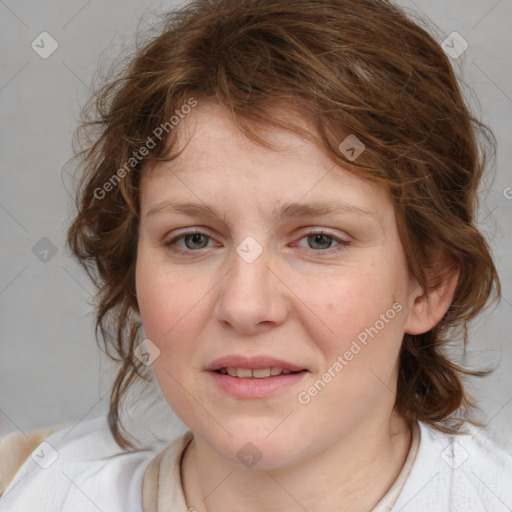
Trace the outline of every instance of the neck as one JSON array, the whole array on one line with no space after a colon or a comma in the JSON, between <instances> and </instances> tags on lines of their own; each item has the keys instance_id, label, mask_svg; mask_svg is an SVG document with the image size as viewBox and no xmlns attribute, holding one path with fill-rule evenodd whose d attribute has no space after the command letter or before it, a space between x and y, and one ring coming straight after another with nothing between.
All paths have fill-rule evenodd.
<instances>
[{"instance_id":1,"label":"neck","mask_svg":"<svg viewBox=\"0 0 512 512\"><path fill-rule=\"evenodd\" d=\"M393 414L380 421L370 420L370 424L359 425L327 450L318 453L313 457L298 462L291 466L269 470L250 469L234 464L220 456L199 438L192 440L182 459L182 479L187 506L199 512L219 512L225 510L236 510L241 512L266 511L297 512L306 510L310 512L339 512L341 503L344 510L355 512L366 512L375 506L394 482L403 467L410 446L411 436L410 426L398 415Z\"/></svg>"}]
</instances>

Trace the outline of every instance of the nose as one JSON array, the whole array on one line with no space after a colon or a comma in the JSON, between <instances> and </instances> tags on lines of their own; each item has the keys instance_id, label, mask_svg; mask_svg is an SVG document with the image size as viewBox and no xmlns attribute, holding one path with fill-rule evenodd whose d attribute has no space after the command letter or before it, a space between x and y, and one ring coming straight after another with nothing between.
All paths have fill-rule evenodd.
<instances>
[{"instance_id":1,"label":"nose","mask_svg":"<svg viewBox=\"0 0 512 512\"><path fill-rule=\"evenodd\" d=\"M280 325L286 320L289 309L289 303L287 295L287 289L278 271L278 266L268 250L264 251L253 261L234 251L229 260L230 269L220 283L220 292L215 308L215 313L218 320L224 327L233 329L239 334L249 335L256 334Z\"/></svg>"}]
</instances>

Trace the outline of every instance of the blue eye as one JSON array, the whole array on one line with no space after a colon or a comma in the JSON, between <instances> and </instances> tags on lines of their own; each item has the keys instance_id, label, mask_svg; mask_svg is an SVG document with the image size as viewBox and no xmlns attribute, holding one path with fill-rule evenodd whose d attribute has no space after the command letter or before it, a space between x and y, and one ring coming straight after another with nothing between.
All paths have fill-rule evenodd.
<instances>
[{"instance_id":1,"label":"blue eye","mask_svg":"<svg viewBox=\"0 0 512 512\"><path fill-rule=\"evenodd\" d=\"M300 240L306 239L308 245L305 249L315 254L336 252L342 249L350 243L349 241L329 234L322 231L311 231L303 236ZM208 247L208 241L213 239L210 236L199 231L191 231L191 232L180 235L165 243L165 246L169 247L172 251L182 254L197 252ZM184 246L176 243L180 241L183 241ZM317 247L310 247L312 245Z\"/></svg>"},{"instance_id":2,"label":"blue eye","mask_svg":"<svg viewBox=\"0 0 512 512\"><path fill-rule=\"evenodd\" d=\"M207 245L207 241L210 237L209 236L199 232L192 232L180 236L175 238L166 244L170 246L174 244L179 240L183 240L185 244L185 249L192 250L205 248ZM206 244L204 243L206 240Z\"/></svg>"},{"instance_id":3,"label":"blue eye","mask_svg":"<svg viewBox=\"0 0 512 512\"><path fill-rule=\"evenodd\" d=\"M338 245L345 245L349 242L346 241L328 234L320 231L321 232L314 232L310 233L302 238L306 238L309 244L318 244L320 247L315 248L318 249L326 250L332 248L332 244L334 240ZM314 250L314 248L308 247Z\"/></svg>"}]
</instances>

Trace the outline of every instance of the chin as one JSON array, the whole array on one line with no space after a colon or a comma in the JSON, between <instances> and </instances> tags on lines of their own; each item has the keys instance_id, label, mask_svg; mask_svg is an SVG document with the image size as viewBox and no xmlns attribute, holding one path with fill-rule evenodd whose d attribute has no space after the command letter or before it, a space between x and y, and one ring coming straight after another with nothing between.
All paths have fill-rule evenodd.
<instances>
[{"instance_id":1,"label":"chin","mask_svg":"<svg viewBox=\"0 0 512 512\"><path fill-rule=\"evenodd\" d=\"M298 461L303 450L301 446L306 440L303 430L292 432L283 425L278 426L282 419L273 418L265 423L261 418L254 418L253 421L245 421L236 425L225 424L225 428L231 435L221 428L222 434L212 435L212 430L206 431L203 439L221 456L230 462L251 469L264 469L268 470L285 467Z\"/></svg>"}]
</instances>

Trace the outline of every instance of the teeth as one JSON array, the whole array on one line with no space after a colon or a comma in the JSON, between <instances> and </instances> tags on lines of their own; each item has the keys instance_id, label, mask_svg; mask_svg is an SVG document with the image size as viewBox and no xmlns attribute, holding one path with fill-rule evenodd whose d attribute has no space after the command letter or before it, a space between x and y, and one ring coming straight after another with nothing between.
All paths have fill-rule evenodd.
<instances>
[{"instance_id":1,"label":"teeth","mask_svg":"<svg viewBox=\"0 0 512 512\"><path fill-rule=\"evenodd\" d=\"M270 368L267 368L263 369L256 369L252 370L252 376L256 378L265 378L270 377L271 373L271 369Z\"/></svg>"},{"instance_id":2,"label":"teeth","mask_svg":"<svg viewBox=\"0 0 512 512\"><path fill-rule=\"evenodd\" d=\"M244 378L258 378L256 379L266 378L283 374L288 374L292 373L290 370L278 368L278 367L255 369L253 370L245 368L237 368L229 367L227 368L223 368L219 370L221 374L225 375L229 375L233 377Z\"/></svg>"},{"instance_id":3,"label":"teeth","mask_svg":"<svg viewBox=\"0 0 512 512\"><path fill-rule=\"evenodd\" d=\"M252 370L250 369L237 368L236 371L236 373L237 377L242 378L250 378L252 375Z\"/></svg>"}]
</instances>

